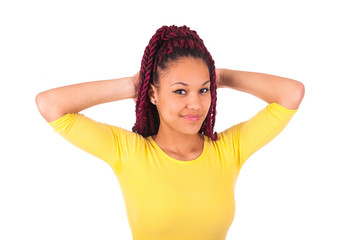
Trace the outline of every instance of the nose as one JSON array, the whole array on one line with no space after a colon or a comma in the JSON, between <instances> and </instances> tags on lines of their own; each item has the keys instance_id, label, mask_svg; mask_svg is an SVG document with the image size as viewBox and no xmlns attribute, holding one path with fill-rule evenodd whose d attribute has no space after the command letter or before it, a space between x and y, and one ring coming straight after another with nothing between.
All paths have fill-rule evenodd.
<instances>
[{"instance_id":1,"label":"nose","mask_svg":"<svg viewBox=\"0 0 360 240\"><path fill-rule=\"evenodd\" d=\"M187 103L187 108L190 109L195 110L199 110L201 108L201 104L200 99L198 95L193 93L194 94L189 94L187 100L186 99Z\"/></svg>"}]
</instances>

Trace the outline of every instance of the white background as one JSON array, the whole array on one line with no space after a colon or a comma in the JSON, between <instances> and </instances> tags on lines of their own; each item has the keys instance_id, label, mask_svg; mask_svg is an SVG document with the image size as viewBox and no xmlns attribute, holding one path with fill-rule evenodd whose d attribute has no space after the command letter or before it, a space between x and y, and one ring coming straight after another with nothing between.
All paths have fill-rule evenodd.
<instances>
[{"instance_id":1,"label":"white background","mask_svg":"<svg viewBox=\"0 0 360 240\"><path fill-rule=\"evenodd\" d=\"M52 88L83 82L131 76L139 70L144 49L157 29L164 25L186 25L197 31L215 60L215 67L266 73L295 79L305 84L306 95L298 111L285 130L275 139L252 156L241 169L236 188L236 214L226 240L245 239L360 239L360 201L359 106L358 84L360 79L359 68L360 64L359 9L356 1L288 1L284 0L268 1L263 0L233 1L143 1L44 1L2 1L0 5L1 42L0 46L1 112L0 213L0 239L132 239L120 186L111 169L106 163L75 147L56 134L38 112L35 102L36 93ZM219 89L216 130L221 131L256 114L266 103L248 94L228 89ZM98 121L123 127L130 130L135 120L135 104L131 99L86 108L82 113Z\"/></svg>"}]
</instances>

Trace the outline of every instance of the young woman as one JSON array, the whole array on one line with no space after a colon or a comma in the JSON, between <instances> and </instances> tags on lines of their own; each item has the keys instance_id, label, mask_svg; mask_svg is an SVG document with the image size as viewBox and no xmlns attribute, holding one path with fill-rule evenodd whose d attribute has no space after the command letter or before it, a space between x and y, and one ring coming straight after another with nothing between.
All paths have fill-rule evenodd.
<instances>
[{"instance_id":1,"label":"young woman","mask_svg":"<svg viewBox=\"0 0 360 240\"><path fill-rule=\"evenodd\" d=\"M57 132L74 145L103 160L111 166L120 184L126 204L127 214L134 240L189 239L225 239L233 220L235 210L234 189L239 172L243 164L252 154L270 141L282 131L297 110L304 96L304 85L298 81L266 74L225 69L215 69L214 61L196 32L185 26L163 26L154 34L145 50L141 66L141 71L132 77L83 83L57 88L39 93L36 98L36 103L41 114ZM216 112L216 91L217 87L226 87L249 93L267 102L269 104L249 120L235 125L218 134L213 131ZM128 98L136 98L136 123L131 131L92 120L79 112L91 106Z\"/></svg>"}]
</instances>

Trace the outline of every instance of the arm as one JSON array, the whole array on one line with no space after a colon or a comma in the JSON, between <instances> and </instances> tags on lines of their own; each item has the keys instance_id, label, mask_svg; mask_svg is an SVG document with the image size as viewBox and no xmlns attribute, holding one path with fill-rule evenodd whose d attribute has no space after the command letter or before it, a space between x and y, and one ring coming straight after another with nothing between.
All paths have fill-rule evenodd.
<instances>
[{"instance_id":1,"label":"arm","mask_svg":"<svg viewBox=\"0 0 360 240\"><path fill-rule=\"evenodd\" d=\"M289 109L297 110L304 96L305 91L304 86L301 82L287 78L280 77L272 75L262 73L239 71L227 69L217 69L218 85L220 87L226 87L245 92L253 95L261 99L270 104L274 102Z\"/></svg>"},{"instance_id":2,"label":"arm","mask_svg":"<svg viewBox=\"0 0 360 240\"><path fill-rule=\"evenodd\" d=\"M36 102L40 112L54 130L72 144L88 153L105 161L117 172L123 169L130 157L134 152L137 146L141 143L142 137L130 131L118 127L95 121L78 112L89 107L99 104L127 98L136 98L135 94L138 83L139 72L132 77L128 77L117 79L89 82L66 86L53 89L39 93L36 97Z\"/></svg>"},{"instance_id":3,"label":"arm","mask_svg":"<svg viewBox=\"0 0 360 240\"><path fill-rule=\"evenodd\" d=\"M39 93L36 97L36 104L41 114L47 122L53 121L63 116L67 113L74 113L79 112L87 108L100 104L128 98L135 98L137 93L137 87L139 74L138 73L131 77L126 77L117 79L97 81L81 83L52 89Z\"/></svg>"}]
</instances>

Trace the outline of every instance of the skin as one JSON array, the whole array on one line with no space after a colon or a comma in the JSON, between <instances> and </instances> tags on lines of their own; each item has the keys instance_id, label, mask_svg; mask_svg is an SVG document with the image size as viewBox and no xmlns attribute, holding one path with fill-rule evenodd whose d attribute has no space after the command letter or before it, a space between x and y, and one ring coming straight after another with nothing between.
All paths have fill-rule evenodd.
<instances>
[{"instance_id":1,"label":"skin","mask_svg":"<svg viewBox=\"0 0 360 240\"><path fill-rule=\"evenodd\" d=\"M197 59L190 57L186 57L171 63L167 69L163 71L158 68L159 78L159 83L157 86L151 85L149 91L149 97L152 102L156 101L156 106L159 113L160 123L158 133L152 137L159 147L170 156L178 160L187 161L193 160L200 156L203 150L204 138L198 131L207 115L211 103L210 86L210 76L208 68L205 62L201 59ZM187 118L190 115L197 115L201 117L197 120Z\"/></svg>"},{"instance_id":2,"label":"skin","mask_svg":"<svg viewBox=\"0 0 360 240\"><path fill-rule=\"evenodd\" d=\"M158 134L153 137L158 145L169 155L177 159L186 161L196 159L202 152L204 138L198 132L210 106L210 93L202 90L204 88L209 88L211 84L201 85L209 80L209 73L206 64L199 59L184 58L169 65L167 71L159 71L159 86L150 86L149 96L151 100L155 100L160 116L160 126ZM49 122L56 120L68 113L75 113L99 104L131 98L136 99L140 75L138 71L134 76L115 79L80 83L56 88L41 92L36 97L36 103L39 110L44 119ZM305 93L304 85L300 81L268 74L226 69L216 69L216 75L217 87L228 88L248 93L263 100L269 104L275 102L289 109L297 109L301 103ZM180 117L188 114L197 114L202 115L200 121L190 122ZM178 84L171 86L174 82L182 82L188 86Z\"/></svg>"}]
</instances>

